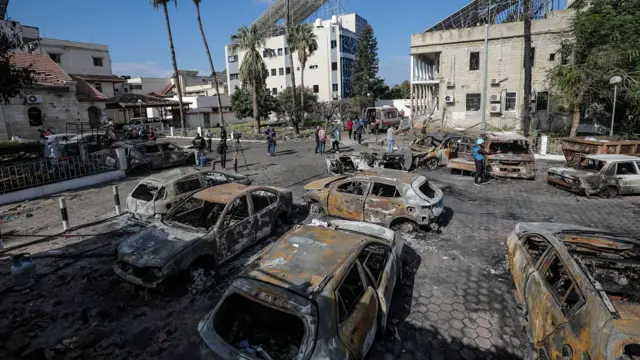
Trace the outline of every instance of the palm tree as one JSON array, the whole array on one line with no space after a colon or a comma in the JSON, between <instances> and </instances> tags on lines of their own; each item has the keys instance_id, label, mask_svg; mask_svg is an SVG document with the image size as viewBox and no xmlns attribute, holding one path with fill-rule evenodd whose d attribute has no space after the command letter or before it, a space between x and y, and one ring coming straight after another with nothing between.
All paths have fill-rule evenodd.
<instances>
[{"instance_id":1,"label":"palm tree","mask_svg":"<svg viewBox=\"0 0 640 360\"><path fill-rule=\"evenodd\" d=\"M298 53L298 59L300 63L301 71L301 79L300 79L302 91L300 97L300 106L302 114L304 114L304 71L308 60L318 47L317 38L313 30L313 26L310 24L300 24L295 27L296 39L296 49Z\"/></svg>"},{"instance_id":2,"label":"palm tree","mask_svg":"<svg viewBox=\"0 0 640 360\"><path fill-rule=\"evenodd\" d=\"M296 49L297 44L296 33L292 28L290 21L291 14L290 9L290 0L287 0L286 4L287 8L285 35L289 49L289 57L291 69L291 73L293 106L294 112L290 115L294 118L291 119L293 124L299 124L298 112L300 111L298 105L296 93L295 72L293 60L293 53Z\"/></svg>"},{"instance_id":3,"label":"palm tree","mask_svg":"<svg viewBox=\"0 0 640 360\"><path fill-rule=\"evenodd\" d=\"M267 70L259 49L265 47L266 38L265 33L261 32L254 23L250 27L244 26L238 29L237 33L231 36L231 52L246 51L239 71L239 77L243 84L249 87L252 91L253 112L254 122L254 133L259 133L260 129L260 120L258 108L258 97L260 91L264 91L267 74Z\"/></svg>"},{"instance_id":4,"label":"palm tree","mask_svg":"<svg viewBox=\"0 0 640 360\"><path fill-rule=\"evenodd\" d=\"M165 16L165 20L167 28L168 35L173 67L176 78L176 84L178 96L180 120L181 124L182 132L183 136L186 136L186 130L184 122L184 115L183 106L182 91L180 77L178 73L178 69L175 52L172 35L169 16L168 12L167 5L171 0L151 0L151 4L156 10L162 6ZM173 0L173 1L177 8L177 0Z\"/></svg>"},{"instance_id":5,"label":"palm tree","mask_svg":"<svg viewBox=\"0 0 640 360\"><path fill-rule=\"evenodd\" d=\"M201 34L207 55L211 71L211 75L213 78L218 100L218 106L220 117L220 122L223 127L225 124L223 114L217 77L208 44L203 28L201 20L200 10L200 6L201 0L192 0L196 7L197 14L197 18Z\"/></svg>"}]
</instances>

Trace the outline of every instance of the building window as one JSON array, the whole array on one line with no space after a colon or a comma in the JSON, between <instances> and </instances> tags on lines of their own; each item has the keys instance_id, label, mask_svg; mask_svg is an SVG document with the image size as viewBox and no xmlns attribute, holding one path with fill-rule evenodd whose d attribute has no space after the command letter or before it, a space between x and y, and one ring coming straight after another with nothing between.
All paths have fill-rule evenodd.
<instances>
[{"instance_id":1,"label":"building window","mask_svg":"<svg viewBox=\"0 0 640 360\"><path fill-rule=\"evenodd\" d=\"M473 93L471 94L466 94L466 111L479 111L481 106L481 94L477 93Z\"/></svg>"},{"instance_id":2,"label":"building window","mask_svg":"<svg viewBox=\"0 0 640 360\"><path fill-rule=\"evenodd\" d=\"M284 54L287 55L289 54L289 50L288 47L285 47L284 50Z\"/></svg>"},{"instance_id":3,"label":"building window","mask_svg":"<svg viewBox=\"0 0 640 360\"><path fill-rule=\"evenodd\" d=\"M277 54L278 56L282 56L283 54L283 50L282 48L278 48L277 50Z\"/></svg>"},{"instance_id":4,"label":"building window","mask_svg":"<svg viewBox=\"0 0 640 360\"><path fill-rule=\"evenodd\" d=\"M93 65L96 67L103 67L103 58L97 57L93 57Z\"/></svg>"},{"instance_id":5,"label":"building window","mask_svg":"<svg viewBox=\"0 0 640 360\"><path fill-rule=\"evenodd\" d=\"M55 62L59 64L61 63L61 54L57 53L48 53L49 57Z\"/></svg>"},{"instance_id":6,"label":"building window","mask_svg":"<svg viewBox=\"0 0 640 360\"><path fill-rule=\"evenodd\" d=\"M237 55L230 55L232 56L228 56L228 62L236 62L237 60Z\"/></svg>"},{"instance_id":7,"label":"building window","mask_svg":"<svg viewBox=\"0 0 640 360\"><path fill-rule=\"evenodd\" d=\"M551 53L549 56L549 61L555 61L555 55L556 55L555 53Z\"/></svg>"},{"instance_id":8,"label":"building window","mask_svg":"<svg viewBox=\"0 0 640 360\"><path fill-rule=\"evenodd\" d=\"M516 92L507 92L505 98L505 111L512 111L516 110L516 96L517 96Z\"/></svg>"},{"instance_id":9,"label":"building window","mask_svg":"<svg viewBox=\"0 0 640 360\"><path fill-rule=\"evenodd\" d=\"M547 92L537 92L536 97L536 110L539 111L548 111L549 99L549 93Z\"/></svg>"},{"instance_id":10,"label":"building window","mask_svg":"<svg viewBox=\"0 0 640 360\"><path fill-rule=\"evenodd\" d=\"M569 63L569 57L563 54L561 56L561 61L562 65L568 65Z\"/></svg>"},{"instance_id":11,"label":"building window","mask_svg":"<svg viewBox=\"0 0 640 360\"><path fill-rule=\"evenodd\" d=\"M264 49L266 50L263 50L263 58L269 57L270 55L270 51L268 49Z\"/></svg>"},{"instance_id":12,"label":"building window","mask_svg":"<svg viewBox=\"0 0 640 360\"><path fill-rule=\"evenodd\" d=\"M100 83L95 83L94 82L93 87L100 92L102 92L102 84Z\"/></svg>"},{"instance_id":13,"label":"building window","mask_svg":"<svg viewBox=\"0 0 640 360\"><path fill-rule=\"evenodd\" d=\"M43 124L42 117L42 113L40 109L36 107L30 107L28 110L28 115L29 125L33 127L34 126L42 126Z\"/></svg>"},{"instance_id":14,"label":"building window","mask_svg":"<svg viewBox=\"0 0 640 360\"><path fill-rule=\"evenodd\" d=\"M130 85L130 87L132 90L142 90L142 85L140 84L134 84Z\"/></svg>"},{"instance_id":15,"label":"building window","mask_svg":"<svg viewBox=\"0 0 640 360\"><path fill-rule=\"evenodd\" d=\"M331 67L332 71L336 71L337 69L337 62L332 62L332 63Z\"/></svg>"},{"instance_id":16,"label":"building window","mask_svg":"<svg viewBox=\"0 0 640 360\"><path fill-rule=\"evenodd\" d=\"M470 55L470 62L469 69L470 71L479 70L480 57L480 53L478 52L471 52Z\"/></svg>"},{"instance_id":17,"label":"building window","mask_svg":"<svg viewBox=\"0 0 640 360\"><path fill-rule=\"evenodd\" d=\"M238 80L239 78L239 73L234 73L230 74L230 80Z\"/></svg>"},{"instance_id":18,"label":"building window","mask_svg":"<svg viewBox=\"0 0 640 360\"><path fill-rule=\"evenodd\" d=\"M335 40L331 40L331 49L336 48L337 46L337 41Z\"/></svg>"},{"instance_id":19,"label":"building window","mask_svg":"<svg viewBox=\"0 0 640 360\"><path fill-rule=\"evenodd\" d=\"M278 71L279 75L282 75L280 76L284 75L284 68L279 68Z\"/></svg>"},{"instance_id":20,"label":"building window","mask_svg":"<svg viewBox=\"0 0 640 360\"><path fill-rule=\"evenodd\" d=\"M332 84L332 90L333 92L337 92L338 90L338 84Z\"/></svg>"},{"instance_id":21,"label":"building window","mask_svg":"<svg viewBox=\"0 0 640 360\"><path fill-rule=\"evenodd\" d=\"M288 76L291 72L291 68L290 67L286 67L286 73Z\"/></svg>"},{"instance_id":22,"label":"building window","mask_svg":"<svg viewBox=\"0 0 640 360\"><path fill-rule=\"evenodd\" d=\"M272 95L275 95L273 96L277 95L277 88L272 88L271 91Z\"/></svg>"},{"instance_id":23,"label":"building window","mask_svg":"<svg viewBox=\"0 0 640 360\"><path fill-rule=\"evenodd\" d=\"M531 49L530 56L530 60L532 68L534 66L535 56L535 49L533 46ZM524 59L523 61L523 68L524 66Z\"/></svg>"},{"instance_id":24,"label":"building window","mask_svg":"<svg viewBox=\"0 0 640 360\"><path fill-rule=\"evenodd\" d=\"M311 65L310 64L309 69L318 69L318 65Z\"/></svg>"},{"instance_id":25,"label":"building window","mask_svg":"<svg viewBox=\"0 0 640 360\"><path fill-rule=\"evenodd\" d=\"M275 69L271 69L271 76L276 76L277 74L277 69L273 68Z\"/></svg>"},{"instance_id":26,"label":"building window","mask_svg":"<svg viewBox=\"0 0 640 360\"><path fill-rule=\"evenodd\" d=\"M313 92L315 93L319 93L319 85L313 85Z\"/></svg>"}]
</instances>

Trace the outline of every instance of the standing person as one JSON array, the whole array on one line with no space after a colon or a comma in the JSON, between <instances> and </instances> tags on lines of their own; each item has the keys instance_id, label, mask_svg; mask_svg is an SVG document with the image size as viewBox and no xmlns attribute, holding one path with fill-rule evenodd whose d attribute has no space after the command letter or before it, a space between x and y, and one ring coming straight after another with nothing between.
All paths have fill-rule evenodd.
<instances>
[{"instance_id":1,"label":"standing person","mask_svg":"<svg viewBox=\"0 0 640 360\"><path fill-rule=\"evenodd\" d=\"M347 127L348 135L350 140L352 139L353 123L352 119L348 119L347 124L346 123Z\"/></svg>"},{"instance_id":2,"label":"standing person","mask_svg":"<svg viewBox=\"0 0 640 360\"><path fill-rule=\"evenodd\" d=\"M319 136L320 126L317 126L315 130L315 136L316 144L315 153L317 154L319 150L319 144L320 144L319 140Z\"/></svg>"},{"instance_id":3,"label":"standing person","mask_svg":"<svg viewBox=\"0 0 640 360\"><path fill-rule=\"evenodd\" d=\"M204 141L202 137L201 137L199 133L196 133L196 135L192 141L194 151L194 155L196 164L198 164L201 152L203 151L204 145Z\"/></svg>"},{"instance_id":4,"label":"standing person","mask_svg":"<svg viewBox=\"0 0 640 360\"><path fill-rule=\"evenodd\" d=\"M212 152L212 133L210 129L209 128L205 134L206 140L206 147L208 151L208 152Z\"/></svg>"},{"instance_id":5,"label":"standing person","mask_svg":"<svg viewBox=\"0 0 640 360\"><path fill-rule=\"evenodd\" d=\"M149 140L154 141L158 140L157 139L157 128L151 128L151 134L150 132Z\"/></svg>"},{"instance_id":6,"label":"standing person","mask_svg":"<svg viewBox=\"0 0 640 360\"><path fill-rule=\"evenodd\" d=\"M272 130L267 132L267 139L269 154L271 156L275 156L275 150L276 144L275 131Z\"/></svg>"},{"instance_id":7,"label":"standing person","mask_svg":"<svg viewBox=\"0 0 640 360\"><path fill-rule=\"evenodd\" d=\"M217 146L217 152L220 156L220 161L222 170L226 170L226 159L227 149L226 138L224 141L222 137L221 138Z\"/></svg>"},{"instance_id":8,"label":"standing person","mask_svg":"<svg viewBox=\"0 0 640 360\"><path fill-rule=\"evenodd\" d=\"M225 143L226 145L227 137L227 132L225 126L221 126L220 135L220 141Z\"/></svg>"},{"instance_id":9,"label":"standing person","mask_svg":"<svg viewBox=\"0 0 640 360\"><path fill-rule=\"evenodd\" d=\"M333 139L332 148L336 153L339 153L340 133L340 130L338 126L339 125L335 125L332 132Z\"/></svg>"},{"instance_id":10,"label":"standing person","mask_svg":"<svg viewBox=\"0 0 640 360\"><path fill-rule=\"evenodd\" d=\"M269 137L270 135L272 130L271 129L269 125L268 124L264 133L267 137L268 153L269 155L270 153Z\"/></svg>"},{"instance_id":11,"label":"standing person","mask_svg":"<svg viewBox=\"0 0 640 360\"><path fill-rule=\"evenodd\" d=\"M319 147L318 145L319 152L321 155L324 154L326 138L326 132L324 127L323 126L319 128L318 135L318 141Z\"/></svg>"},{"instance_id":12,"label":"standing person","mask_svg":"<svg viewBox=\"0 0 640 360\"><path fill-rule=\"evenodd\" d=\"M359 145L362 141L362 137L364 130L364 121L362 118L356 125L356 137Z\"/></svg>"},{"instance_id":13,"label":"standing person","mask_svg":"<svg viewBox=\"0 0 640 360\"><path fill-rule=\"evenodd\" d=\"M488 184L490 181L486 179L485 168L486 164L485 163L486 156L496 154L501 152L499 151L495 153L489 152L485 150L484 145L485 140L482 138L478 138L476 144L472 149L472 153L474 160L475 165L475 169L474 185L478 186L484 184Z\"/></svg>"},{"instance_id":14,"label":"standing person","mask_svg":"<svg viewBox=\"0 0 640 360\"><path fill-rule=\"evenodd\" d=\"M391 154L393 153L394 149L395 136L397 132L396 128L396 124L388 128L387 133L388 153Z\"/></svg>"}]
</instances>

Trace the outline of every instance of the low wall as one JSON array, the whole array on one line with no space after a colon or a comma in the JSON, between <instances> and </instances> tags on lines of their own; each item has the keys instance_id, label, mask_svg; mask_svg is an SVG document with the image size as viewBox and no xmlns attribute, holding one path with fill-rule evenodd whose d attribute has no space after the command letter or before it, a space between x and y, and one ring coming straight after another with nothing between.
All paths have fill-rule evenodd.
<instances>
[{"instance_id":1,"label":"low wall","mask_svg":"<svg viewBox=\"0 0 640 360\"><path fill-rule=\"evenodd\" d=\"M18 202L50 195L61 192L94 185L123 178L126 176L124 170L113 170L115 171L110 171L53 183L11 192L0 195L0 205L3 205Z\"/></svg>"}]
</instances>

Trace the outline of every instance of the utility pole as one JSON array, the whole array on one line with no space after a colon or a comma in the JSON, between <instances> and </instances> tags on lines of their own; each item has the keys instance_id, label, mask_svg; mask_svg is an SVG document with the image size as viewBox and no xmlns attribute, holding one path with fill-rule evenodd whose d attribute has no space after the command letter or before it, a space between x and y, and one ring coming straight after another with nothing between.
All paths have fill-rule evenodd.
<instances>
[{"instance_id":1,"label":"utility pole","mask_svg":"<svg viewBox=\"0 0 640 360\"><path fill-rule=\"evenodd\" d=\"M481 129L484 131L486 128L486 105L487 99L488 65L488 37L489 25L487 21L484 28L484 50L483 81L483 88L481 98Z\"/></svg>"},{"instance_id":2,"label":"utility pole","mask_svg":"<svg viewBox=\"0 0 640 360\"><path fill-rule=\"evenodd\" d=\"M522 120L523 130L523 134L526 138L530 136L531 122L530 112L531 108L532 75L531 38L531 0L524 0L523 6L524 16L524 96Z\"/></svg>"}]
</instances>

